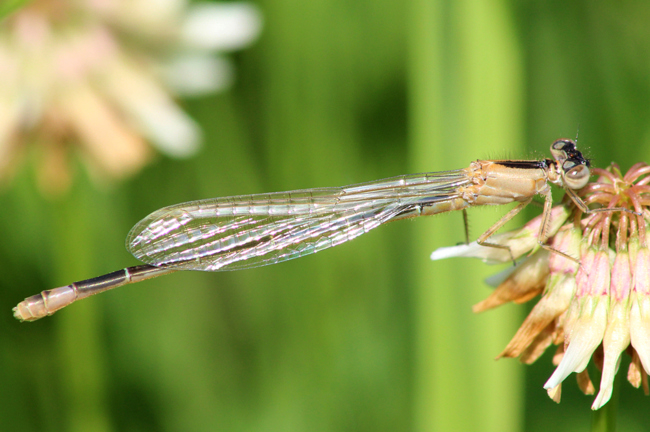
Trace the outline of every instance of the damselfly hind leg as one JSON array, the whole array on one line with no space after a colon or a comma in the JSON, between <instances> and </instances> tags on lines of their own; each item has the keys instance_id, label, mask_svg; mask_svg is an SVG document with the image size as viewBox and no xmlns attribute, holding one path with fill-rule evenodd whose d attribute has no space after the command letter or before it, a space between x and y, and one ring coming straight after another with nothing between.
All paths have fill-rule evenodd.
<instances>
[{"instance_id":1,"label":"damselfly hind leg","mask_svg":"<svg viewBox=\"0 0 650 432\"><path fill-rule=\"evenodd\" d=\"M507 250L514 265L516 265L516 261L509 246L496 243L492 243L487 241L491 236L516 215L532 201L532 198L520 203L512 209L478 238L477 243L482 246L490 247Z\"/></svg>"},{"instance_id":2,"label":"damselfly hind leg","mask_svg":"<svg viewBox=\"0 0 650 432\"><path fill-rule=\"evenodd\" d=\"M562 256L579 264L579 260L551 246L546 243L549 237L549 232L548 227L550 223L550 219L552 206L552 194L550 188L545 189L540 192L545 198L543 209L542 218L537 238L539 246L548 251ZM477 239L477 243L483 246L503 249L507 250L514 265L516 265L516 260L509 246L493 243L487 241L491 236L529 204L533 201L532 196L529 200L523 201L505 215Z\"/></svg>"},{"instance_id":3,"label":"damselfly hind leg","mask_svg":"<svg viewBox=\"0 0 650 432\"><path fill-rule=\"evenodd\" d=\"M467 246L470 242L469 229L469 224L467 211L468 210L464 209L462 211L464 227L465 235L465 243Z\"/></svg>"}]
</instances>

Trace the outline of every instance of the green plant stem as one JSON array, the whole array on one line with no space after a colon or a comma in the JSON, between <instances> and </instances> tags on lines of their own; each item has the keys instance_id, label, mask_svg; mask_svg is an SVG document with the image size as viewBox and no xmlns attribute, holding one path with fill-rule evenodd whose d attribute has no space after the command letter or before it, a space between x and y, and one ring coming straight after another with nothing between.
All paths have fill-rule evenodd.
<instances>
[{"instance_id":1,"label":"green plant stem","mask_svg":"<svg viewBox=\"0 0 650 432\"><path fill-rule=\"evenodd\" d=\"M616 424L619 399L619 391L620 383L619 374L617 374L614 384L612 395L608 403L607 403L600 409L593 412L591 432L612 432L616 431Z\"/></svg>"},{"instance_id":2,"label":"green plant stem","mask_svg":"<svg viewBox=\"0 0 650 432\"><path fill-rule=\"evenodd\" d=\"M518 50L514 28L505 3L500 1L450 2L416 0L411 4L409 94L412 171L437 171L465 167L473 159L488 157L495 152L513 150L522 143L523 122L522 53ZM491 360L513 334L521 312L514 309L497 311L479 316L471 314L471 305L489 293L482 280L489 274L480 263L458 260L435 264L426 258L436 247L453 245L464 239L460 213L437 218L419 226L415 249L414 293L416 306L415 424L418 431L454 430L509 431L520 430L522 419L522 368L513 362L495 362ZM494 213L482 218L479 210L471 210L470 217L474 238L491 225Z\"/></svg>"}]
</instances>

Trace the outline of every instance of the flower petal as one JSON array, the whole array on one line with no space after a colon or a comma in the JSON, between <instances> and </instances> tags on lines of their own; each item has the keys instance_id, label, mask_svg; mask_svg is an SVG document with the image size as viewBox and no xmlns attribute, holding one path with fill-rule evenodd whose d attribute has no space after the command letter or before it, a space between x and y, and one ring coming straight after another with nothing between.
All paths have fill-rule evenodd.
<instances>
[{"instance_id":1,"label":"flower petal","mask_svg":"<svg viewBox=\"0 0 650 432\"><path fill-rule=\"evenodd\" d=\"M566 275L555 275L550 278L546 294L542 298L534 307L522 324L515 335L504 350L498 357L518 357L550 323L567 310L576 289L575 279Z\"/></svg>"},{"instance_id":2,"label":"flower petal","mask_svg":"<svg viewBox=\"0 0 650 432\"><path fill-rule=\"evenodd\" d=\"M603 341L604 358L600 388L599 392L592 406L593 411L600 408L611 398L615 376L619 368L621 353L630 345L630 322L629 295L632 285L632 276L630 270L630 257L626 251L620 251L616 257L612 269L610 293L610 309L607 327Z\"/></svg>"},{"instance_id":3,"label":"flower petal","mask_svg":"<svg viewBox=\"0 0 650 432\"><path fill-rule=\"evenodd\" d=\"M631 342L639 357L646 373L650 373L650 250L646 247L641 247L636 255L635 270L635 285L631 298L630 321L630 330Z\"/></svg>"},{"instance_id":4,"label":"flower petal","mask_svg":"<svg viewBox=\"0 0 650 432\"><path fill-rule=\"evenodd\" d=\"M145 163L150 151L141 138L132 131L127 129L103 98L99 97L87 86L80 85L75 89L69 89L65 98L60 101L59 114L71 129L80 137L86 151L90 158L89 162L100 166L102 170L115 177L127 175L140 168Z\"/></svg>"},{"instance_id":5,"label":"flower petal","mask_svg":"<svg viewBox=\"0 0 650 432\"><path fill-rule=\"evenodd\" d=\"M191 54L184 54L174 58L163 67L162 71L165 81L175 93L185 96L197 96L210 93L228 88L232 83L234 79L234 68L231 61L226 58L207 55Z\"/></svg>"},{"instance_id":6,"label":"flower petal","mask_svg":"<svg viewBox=\"0 0 650 432\"><path fill-rule=\"evenodd\" d=\"M642 385L645 395L650 395L650 390L648 384L648 376L645 372L641 364L640 360L636 351L632 348L629 349L633 352L631 353L632 359L629 366L627 377L628 380L634 387L638 388Z\"/></svg>"},{"instance_id":7,"label":"flower petal","mask_svg":"<svg viewBox=\"0 0 650 432\"><path fill-rule=\"evenodd\" d=\"M256 39L260 32L262 25L262 17L258 8L252 3L201 3L193 5L189 10L182 27L182 38L189 46L212 50L235 50L246 46Z\"/></svg>"},{"instance_id":8,"label":"flower petal","mask_svg":"<svg viewBox=\"0 0 650 432\"><path fill-rule=\"evenodd\" d=\"M581 317L572 330L568 347L560 364L549 379L544 385L544 388L549 389L555 387L563 381L571 372L580 372L585 369L593 353L602 341L606 326L607 320L607 315L608 301L606 297L595 297L589 296L583 301Z\"/></svg>"},{"instance_id":9,"label":"flower petal","mask_svg":"<svg viewBox=\"0 0 650 432\"><path fill-rule=\"evenodd\" d=\"M549 272L548 261L548 251L542 250L529 257L516 267L514 272L492 292L490 296L473 307L473 312L479 312L490 309L511 301L518 303L522 303L527 301L541 293L544 288L547 276Z\"/></svg>"},{"instance_id":10,"label":"flower petal","mask_svg":"<svg viewBox=\"0 0 650 432\"><path fill-rule=\"evenodd\" d=\"M128 113L136 127L155 144L158 149L173 157L189 157L198 151L201 135L199 126L171 100L167 93L152 80L136 68L128 63L126 59L122 59L113 63L109 76L103 83L109 95L121 109Z\"/></svg>"},{"instance_id":11,"label":"flower petal","mask_svg":"<svg viewBox=\"0 0 650 432\"><path fill-rule=\"evenodd\" d=\"M486 262L493 264L499 263L507 261L506 257L508 253L502 249L485 247L480 245L476 242L473 242L469 244L463 244L455 246L443 247L437 249L431 253L430 258L432 260L438 260L456 257L461 257L478 258Z\"/></svg>"},{"instance_id":12,"label":"flower petal","mask_svg":"<svg viewBox=\"0 0 650 432\"><path fill-rule=\"evenodd\" d=\"M18 131L19 119L19 110L17 104L3 103L5 101L0 101L0 174L4 175L13 165L16 148L14 137Z\"/></svg>"},{"instance_id":13,"label":"flower petal","mask_svg":"<svg viewBox=\"0 0 650 432\"><path fill-rule=\"evenodd\" d=\"M561 399L561 383L559 384L553 388L549 389L547 389L547 393L550 398L556 403L560 403Z\"/></svg>"},{"instance_id":14,"label":"flower petal","mask_svg":"<svg viewBox=\"0 0 650 432\"><path fill-rule=\"evenodd\" d=\"M626 349L630 342L630 336L629 313L627 302L613 305L610 311L609 320L605 335L603 339L604 361L599 392L592 405L593 410L601 408L611 397L615 376L619 368L621 357L621 353Z\"/></svg>"},{"instance_id":15,"label":"flower petal","mask_svg":"<svg viewBox=\"0 0 650 432\"><path fill-rule=\"evenodd\" d=\"M478 258L489 264L508 262L512 261L513 256L516 259L529 252L534 252L538 246L537 239L542 217L538 216L523 227L521 229L494 235L488 240L492 243L508 246L510 250L505 249L479 245L476 241L466 245L461 245L450 247L445 247L435 250L430 256L432 260L437 260L455 257L465 257ZM570 212L564 205L554 207L551 211L549 234L555 234L566 220Z\"/></svg>"},{"instance_id":16,"label":"flower petal","mask_svg":"<svg viewBox=\"0 0 650 432\"><path fill-rule=\"evenodd\" d=\"M543 388L553 388L565 379L571 372L580 372L586 368L592 354L601 343L606 329L609 303L610 265L607 251L599 250L594 251L592 265L587 265L584 260L576 275L576 294L578 298L574 299L567 313L564 330L566 335L565 344L569 343L561 362ZM582 278L577 277L582 271L588 274ZM588 252L594 249L589 248L586 255L592 255Z\"/></svg>"},{"instance_id":17,"label":"flower petal","mask_svg":"<svg viewBox=\"0 0 650 432\"><path fill-rule=\"evenodd\" d=\"M591 380L587 369L583 370L583 371L576 374L576 378L579 389L586 395L591 395L595 393L595 388Z\"/></svg>"},{"instance_id":18,"label":"flower petal","mask_svg":"<svg viewBox=\"0 0 650 432\"><path fill-rule=\"evenodd\" d=\"M554 341L557 328L556 323L552 322L536 336L532 342L528 345L526 349L521 352L519 359L523 364L531 364L537 360ZM496 358L505 357L512 357L507 353L508 347Z\"/></svg>"}]
</instances>

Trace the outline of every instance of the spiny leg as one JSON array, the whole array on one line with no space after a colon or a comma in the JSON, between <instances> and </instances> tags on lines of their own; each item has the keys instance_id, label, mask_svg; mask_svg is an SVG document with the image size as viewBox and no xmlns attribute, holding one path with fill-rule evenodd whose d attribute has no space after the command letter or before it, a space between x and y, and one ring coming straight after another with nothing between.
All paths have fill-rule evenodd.
<instances>
[{"instance_id":1,"label":"spiny leg","mask_svg":"<svg viewBox=\"0 0 650 432\"><path fill-rule=\"evenodd\" d=\"M556 253L580 265L579 259L571 256L551 246L546 243L549 237L548 228L552 211L552 193L550 188L546 188L546 190L541 192L545 198L544 207L542 215L542 219L538 233L537 241L539 246L548 251L554 253ZM585 204L581 201L584 206Z\"/></svg>"},{"instance_id":2,"label":"spiny leg","mask_svg":"<svg viewBox=\"0 0 650 432\"><path fill-rule=\"evenodd\" d=\"M470 242L469 231L469 226L467 210L463 209L462 211L464 227L465 235L465 243L467 246Z\"/></svg>"},{"instance_id":3,"label":"spiny leg","mask_svg":"<svg viewBox=\"0 0 650 432\"><path fill-rule=\"evenodd\" d=\"M493 235L498 230L516 215L532 201L532 197L522 202L512 209L478 238L477 243L482 246L498 248L507 250L513 262L513 265L517 265L515 259L509 246L488 242L487 239Z\"/></svg>"},{"instance_id":4,"label":"spiny leg","mask_svg":"<svg viewBox=\"0 0 650 432\"><path fill-rule=\"evenodd\" d=\"M618 211L630 213L638 216L642 216L643 214L630 209L621 207L607 208L590 209L584 201L578 196L574 190L567 188L565 190L571 199L582 212L586 214L589 214L601 212L614 212Z\"/></svg>"}]
</instances>

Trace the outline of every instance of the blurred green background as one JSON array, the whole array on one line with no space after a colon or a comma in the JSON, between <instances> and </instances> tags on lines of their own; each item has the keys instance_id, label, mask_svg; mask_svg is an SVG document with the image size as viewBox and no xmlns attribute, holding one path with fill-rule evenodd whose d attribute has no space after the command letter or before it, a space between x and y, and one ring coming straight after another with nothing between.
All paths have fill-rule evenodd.
<instances>
[{"instance_id":1,"label":"blurred green background","mask_svg":"<svg viewBox=\"0 0 650 432\"><path fill-rule=\"evenodd\" d=\"M25 296L138 263L122 246L130 226L152 211L169 204L210 197L348 184L406 173L461 168L477 158L544 158L553 139L579 135L579 146L601 168L615 160L624 168L650 159L650 3L643 1L394 1L270 0L258 2L265 20L262 36L253 47L235 55L238 79L231 92L182 102L185 108L203 127L206 142L200 155L186 162L160 157L129 181L100 190L91 183L79 161L72 191L60 200L44 200L36 190L33 168L26 164L0 195L0 269L0 429L10 431L543 431L589 431L592 397L580 394L572 376L565 382L561 405L552 402L541 387L553 370L550 351L530 368L512 360L493 360L510 339L530 306L510 305L476 316L470 307L490 293L482 280L496 270L469 260L430 262L427 255L436 248L464 240L461 215L451 214L388 225L335 249L279 265L237 272L175 274L93 297L37 323L22 324L13 319L10 309ZM622 381L618 419L621 431L647 430L647 397ZM473 239L505 213L504 208L470 210L471 235Z\"/></svg>"}]
</instances>

